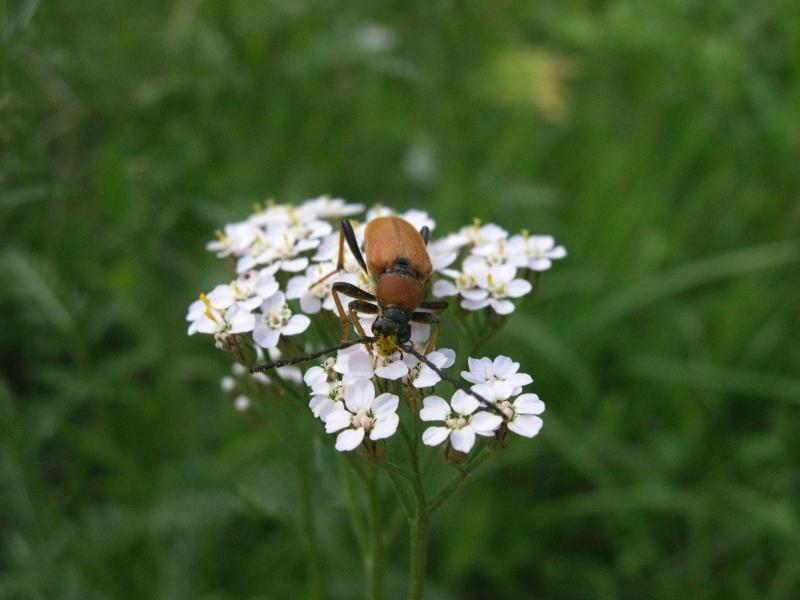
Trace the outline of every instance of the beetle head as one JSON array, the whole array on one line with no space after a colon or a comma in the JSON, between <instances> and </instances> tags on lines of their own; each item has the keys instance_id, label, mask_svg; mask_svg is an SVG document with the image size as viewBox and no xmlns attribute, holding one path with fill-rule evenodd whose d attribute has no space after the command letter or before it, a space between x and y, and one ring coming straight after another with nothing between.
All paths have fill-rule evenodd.
<instances>
[{"instance_id":1,"label":"beetle head","mask_svg":"<svg viewBox=\"0 0 800 600\"><path fill-rule=\"evenodd\" d=\"M372 333L377 337L395 337L397 344L405 344L411 339L410 312L400 307L387 307L376 319L372 326Z\"/></svg>"}]
</instances>

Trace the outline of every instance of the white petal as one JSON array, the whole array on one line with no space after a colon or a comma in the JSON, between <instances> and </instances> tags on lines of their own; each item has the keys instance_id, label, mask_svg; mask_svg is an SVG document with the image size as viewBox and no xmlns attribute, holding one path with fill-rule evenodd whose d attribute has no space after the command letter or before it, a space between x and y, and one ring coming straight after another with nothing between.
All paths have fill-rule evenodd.
<instances>
[{"instance_id":1,"label":"white petal","mask_svg":"<svg viewBox=\"0 0 800 600\"><path fill-rule=\"evenodd\" d=\"M228 310L226 318L230 325L230 333L242 333L252 331L254 328L256 323L255 316L235 305Z\"/></svg>"},{"instance_id":2,"label":"white petal","mask_svg":"<svg viewBox=\"0 0 800 600\"><path fill-rule=\"evenodd\" d=\"M486 289L475 288L473 289L462 289L460 292L461 296L467 300L478 302L487 300L488 292ZM485 302L482 306L486 306Z\"/></svg>"},{"instance_id":3,"label":"white petal","mask_svg":"<svg viewBox=\"0 0 800 600\"><path fill-rule=\"evenodd\" d=\"M456 355L455 351L451 349L447 348L442 348L431 354L438 353L443 355L444 361L440 364L436 363L440 368L445 369L451 367L455 363Z\"/></svg>"},{"instance_id":4,"label":"white petal","mask_svg":"<svg viewBox=\"0 0 800 600\"><path fill-rule=\"evenodd\" d=\"M439 280L434 283L433 292L434 296L439 297L453 296L458 294L458 289L456 285L452 282L447 280Z\"/></svg>"},{"instance_id":5,"label":"white petal","mask_svg":"<svg viewBox=\"0 0 800 600\"><path fill-rule=\"evenodd\" d=\"M286 293L286 299L297 299L301 297L308 287L308 279L304 276L297 276L290 279L287 284Z\"/></svg>"},{"instance_id":6,"label":"white petal","mask_svg":"<svg viewBox=\"0 0 800 600\"><path fill-rule=\"evenodd\" d=\"M327 382L327 374L324 368L317 366L315 366L308 369L304 375L303 380L308 387L312 387L316 384L320 382Z\"/></svg>"},{"instance_id":7,"label":"white petal","mask_svg":"<svg viewBox=\"0 0 800 600\"><path fill-rule=\"evenodd\" d=\"M492 363L492 368L494 373L498 378L505 379L512 374L517 372L519 368L519 363L517 363L507 356L499 355L494 360Z\"/></svg>"},{"instance_id":8,"label":"white petal","mask_svg":"<svg viewBox=\"0 0 800 600\"><path fill-rule=\"evenodd\" d=\"M562 246L558 246L547 252L547 256L552 259L561 259L567 256L567 250Z\"/></svg>"},{"instance_id":9,"label":"white petal","mask_svg":"<svg viewBox=\"0 0 800 600\"><path fill-rule=\"evenodd\" d=\"M460 306L467 310L480 310L484 308L490 304L490 301L488 299L478 300L472 300L468 298L464 298L461 302Z\"/></svg>"},{"instance_id":10,"label":"white petal","mask_svg":"<svg viewBox=\"0 0 800 600\"><path fill-rule=\"evenodd\" d=\"M276 294L279 290L279 283L271 277L270 278L259 282L256 286L256 295L261 298L265 299L270 298Z\"/></svg>"},{"instance_id":11,"label":"white petal","mask_svg":"<svg viewBox=\"0 0 800 600\"><path fill-rule=\"evenodd\" d=\"M359 380L346 386L344 394L345 398L345 403L349 411L355 414L362 409L369 409L374 398L374 387L372 381Z\"/></svg>"},{"instance_id":12,"label":"white petal","mask_svg":"<svg viewBox=\"0 0 800 600\"><path fill-rule=\"evenodd\" d=\"M422 439L424 444L430 446L435 446L439 445L446 440L451 430L446 427L428 427L423 433Z\"/></svg>"},{"instance_id":13,"label":"white petal","mask_svg":"<svg viewBox=\"0 0 800 600\"><path fill-rule=\"evenodd\" d=\"M261 308L261 312L265 314L271 310L279 307L285 303L285 297L283 293L279 291L265 299L263 303Z\"/></svg>"},{"instance_id":14,"label":"white petal","mask_svg":"<svg viewBox=\"0 0 800 600\"><path fill-rule=\"evenodd\" d=\"M308 314L315 314L319 312L322 306L322 301L314 295L310 293L303 293L300 298L300 304L302 311Z\"/></svg>"},{"instance_id":15,"label":"white petal","mask_svg":"<svg viewBox=\"0 0 800 600\"><path fill-rule=\"evenodd\" d=\"M310 320L307 316L298 314L291 317L286 325L281 329L281 333L287 336L296 335L305 331L310 326Z\"/></svg>"},{"instance_id":16,"label":"white petal","mask_svg":"<svg viewBox=\"0 0 800 600\"><path fill-rule=\"evenodd\" d=\"M484 411L481 411L474 414L470 420L470 426L474 429L477 434L487 436L499 428L503 421L501 416Z\"/></svg>"},{"instance_id":17,"label":"white petal","mask_svg":"<svg viewBox=\"0 0 800 600\"><path fill-rule=\"evenodd\" d=\"M383 393L374 399L371 405L371 413L377 417L384 417L396 412L399 402L399 397L396 395L388 393Z\"/></svg>"},{"instance_id":18,"label":"white petal","mask_svg":"<svg viewBox=\"0 0 800 600\"><path fill-rule=\"evenodd\" d=\"M431 368L423 364L416 379L414 379L413 384L414 387L419 388L431 387L437 384L441 379Z\"/></svg>"},{"instance_id":19,"label":"white petal","mask_svg":"<svg viewBox=\"0 0 800 600\"><path fill-rule=\"evenodd\" d=\"M514 310L514 305L511 301L507 300L501 300L493 299L491 303L493 310L498 314L502 315L506 315L511 314Z\"/></svg>"},{"instance_id":20,"label":"white petal","mask_svg":"<svg viewBox=\"0 0 800 600\"><path fill-rule=\"evenodd\" d=\"M496 387L497 381L491 381L487 383L476 384L470 387L476 394L493 403L499 399L498 393L503 391L503 387Z\"/></svg>"},{"instance_id":21,"label":"white petal","mask_svg":"<svg viewBox=\"0 0 800 600\"><path fill-rule=\"evenodd\" d=\"M522 279L515 279L506 286L506 295L513 298L521 297L531 292L533 286L530 282Z\"/></svg>"},{"instance_id":22,"label":"white petal","mask_svg":"<svg viewBox=\"0 0 800 600\"><path fill-rule=\"evenodd\" d=\"M375 369L375 374L380 377L385 379L394 380L400 379L408 374L408 367L403 360L397 360L386 366Z\"/></svg>"},{"instance_id":23,"label":"white petal","mask_svg":"<svg viewBox=\"0 0 800 600\"><path fill-rule=\"evenodd\" d=\"M545 405L543 401L541 401L537 394L528 393L520 396L514 400L513 405L514 409L517 414L537 415L542 414L545 410Z\"/></svg>"},{"instance_id":24,"label":"white petal","mask_svg":"<svg viewBox=\"0 0 800 600\"><path fill-rule=\"evenodd\" d=\"M466 394L463 390L457 390L451 398L451 405L454 411L464 416L470 415L479 407L480 403L474 396Z\"/></svg>"},{"instance_id":25,"label":"white petal","mask_svg":"<svg viewBox=\"0 0 800 600\"><path fill-rule=\"evenodd\" d=\"M332 400L326 395L319 395L312 397L309 403L309 407L315 417L320 417L324 409L328 407L333 404Z\"/></svg>"},{"instance_id":26,"label":"white petal","mask_svg":"<svg viewBox=\"0 0 800 600\"><path fill-rule=\"evenodd\" d=\"M341 452L346 451L351 451L360 445L363 440L365 433L364 428L359 428L357 429L348 429L341 432L337 437L335 446L337 450Z\"/></svg>"},{"instance_id":27,"label":"white petal","mask_svg":"<svg viewBox=\"0 0 800 600\"><path fill-rule=\"evenodd\" d=\"M235 298L233 288L229 285L217 285L207 296L207 298L213 307L222 310L227 308L234 304Z\"/></svg>"},{"instance_id":28,"label":"white petal","mask_svg":"<svg viewBox=\"0 0 800 600\"><path fill-rule=\"evenodd\" d=\"M327 433L331 433L350 426L352 419L352 415L347 411L340 408L340 409L329 412L324 419L326 427L325 428Z\"/></svg>"},{"instance_id":29,"label":"white petal","mask_svg":"<svg viewBox=\"0 0 800 600\"><path fill-rule=\"evenodd\" d=\"M279 331L270 328L262 324L257 324L254 330L253 335L254 340L260 347L268 349L273 348L277 345L280 335Z\"/></svg>"},{"instance_id":30,"label":"white petal","mask_svg":"<svg viewBox=\"0 0 800 600\"><path fill-rule=\"evenodd\" d=\"M508 382L515 386L515 388L520 388L529 384L533 382L533 378L529 375L524 373L515 373L507 378Z\"/></svg>"},{"instance_id":31,"label":"white petal","mask_svg":"<svg viewBox=\"0 0 800 600\"><path fill-rule=\"evenodd\" d=\"M469 425L461 429L452 431L450 435L450 442L453 448L458 451L464 453L468 453L474 445L476 436L474 431Z\"/></svg>"},{"instance_id":32,"label":"white petal","mask_svg":"<svg viewBox=\"0 0 800 600\"><path fill-rule=\"evenodd\" d=\"M420 411L419 415L421 420L426 421L443 421L447 419L451 412L450 406L448 404L443 398L436 396L429 396L423 399L423 407Z\"/></svg>"},{"instance_id":33,"label":"white petal","mask_svg":"<svg viewBox=\"0 0 800 600\"><path fill-rule=\"evenodd\" d=\"M308 265L308 258L303 257L291 260L282 260L280 269L287 272L299 272L304 270Z\"/></svg>"},{"instance_id":34,"label":"white petal","mask_svg":"<svg viewBox=\"0 0 800 600\"><path fill-rule=\"evenodd\" d=\"M399 422L399 417L396 413L392 413L377 419L373 428L370 433L370 440L376 440L388 438L396 432Z\"/></svg>"},{"instance_id":35,"label":"white petal","mask_svg":"<svg viewBox=\"0 0 800 600\"><path fill-rule=\"evenodd\" d=\"M518 415L514 420L508 423L509 430L525 437L531 438L537 435L541 429L543 422L540 417L532 415Z\"/></svg>"},{"instance_id":36,"label":"white petal","mask_svg":"<svg viewBox=\"0 0 800 600\"><path fill-rule=\"evenodd\" d=\"M543 258L541 259L533 259L529 264L529 269L536 271L545 271L551 268L552 263L549 259Z\"/></svg>"}]
</instances>

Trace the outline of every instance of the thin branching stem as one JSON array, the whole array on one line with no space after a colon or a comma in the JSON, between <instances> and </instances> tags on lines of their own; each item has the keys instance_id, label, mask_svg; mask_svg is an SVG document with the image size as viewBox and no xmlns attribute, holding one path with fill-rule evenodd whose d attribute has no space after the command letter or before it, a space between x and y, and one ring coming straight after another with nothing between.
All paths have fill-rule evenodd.
<instances>
[{"instance_id":1,"label":"thin branching stem","mask_svg":"<svg viewBox=\"0 0 800 600\"><path fill-rule=\"evenodd\" d=\"M432 514L456 491L469 478L472 473L491 453L488 447L484 446L470 463L460 470L458 475L453 478L436 496L427 507L428 512Z\"/></svg>"}]
</instances>

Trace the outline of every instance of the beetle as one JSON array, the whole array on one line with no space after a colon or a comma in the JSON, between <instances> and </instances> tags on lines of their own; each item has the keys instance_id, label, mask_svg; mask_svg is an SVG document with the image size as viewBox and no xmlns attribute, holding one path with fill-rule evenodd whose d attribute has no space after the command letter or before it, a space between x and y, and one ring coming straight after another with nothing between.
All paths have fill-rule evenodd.
<instances>
[{"instance_id":1,"label":"beetle","mask_svg":"<svg viewBox=\"0 0 800 600\"><path fill-rule=\"evenodd\" d=\"M364 344L369 350L374 343L382 355L387 356L398 350L409 353L427 365L443 379L455 387L476 398L485 407L504 418L504 413L494 404L449 375L426 357L434 348L442 326L437 315L449 306L446 300L424 300L426 284L433 270L427 247L431 232L426 225L419 232L408 222L396 215L372 219L366 224L364 244L365 261L350 220L344 219L341 223L337 264L335 269L310 285L315 287L344 269L344 247L346 243L361 268L374 282L375 294L346 282L335 282L332 286L332 293L343 328L340 344L297 358L281 360L252 368L251 372L264 372L278 367L299 364L357 344ZM423 352L419 352L411 343L411 322L433 325L434 329ZM375 314L376 318L372 326L372 336L366 335L357 313ZM351 322L360 336L352 340L348 339ZM340 295L352 298L345 311Z\"/></svg>"},{"instance_id":2,"label":"beetle","mask_svg":"<svg viewBox=\"0 0 800 600\"><path fill-rule=\"evenodd\" d=\"M349 323L353 324L360 337L366 336L357 313L377 315L371 329L380 354L388 355L411 340L411 323L431 324L434 328L425 350L425 355L433 350L442 326L437 314L448 308L447 300L424 300L427 282L433 270L427 247L431 232L426 225L419 232L408 222L396 215L375 218L367 223L364 234L364 255L361 251L351 223L346 219L341 222L337 267L312 285L318 285L343 269L345 241L360 266L374 283L375 293L371 293L347 282L335 282L332 287L332 293L343 328L342 341L348 340ZM345 311L340 295L352 298Z\"/></svg>"}]
</instances>

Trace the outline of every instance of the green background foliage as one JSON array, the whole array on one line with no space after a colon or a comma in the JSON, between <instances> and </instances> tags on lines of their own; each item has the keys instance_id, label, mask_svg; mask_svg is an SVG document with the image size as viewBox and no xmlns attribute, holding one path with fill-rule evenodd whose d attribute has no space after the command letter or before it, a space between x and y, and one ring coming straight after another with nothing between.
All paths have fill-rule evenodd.
<instances>
[{"instance_id":1,"label":"green background foliage","mask_svg":"<svg viewBox=\"0 0 800 600\"><path fill-rule=\"evenodd\" d=\"M129 2L5 0L0 3L0 290L2 374L0 388L0 598L289 598L305 593L304 547L298 534L299 485L275 427L259 427L232 409L218 385L230 362L204 338L185 336L186 305L228 274L203 245L222 223L241 218L267 196L294 202L326 191L356 201L427 209L446 232L476 218L555 235L571 254L543 278L540 293L485 350L518 357L547 406L544 431L534 442L516 441L436 516L433 532L428 598L796 598L800 594L799 497L800 309L800 4L793 1L671 1L327 2L318 0ZM309 417L305 436L314 431L314 487L325 588L330 598L354 598L361 586L361 569L329 440ZM391 549L387 596L398 597L405 586L406 540L401 534Z\"/></svg>"}]
</instances>

